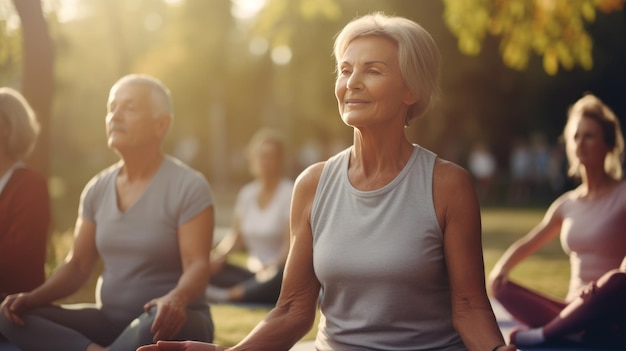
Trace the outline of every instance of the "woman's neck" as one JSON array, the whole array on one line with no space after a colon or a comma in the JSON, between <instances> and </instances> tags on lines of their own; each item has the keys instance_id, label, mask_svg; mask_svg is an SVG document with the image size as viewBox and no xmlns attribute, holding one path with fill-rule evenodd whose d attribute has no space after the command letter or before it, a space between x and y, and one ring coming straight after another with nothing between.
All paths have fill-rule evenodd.
<instances>
[{"instance_id":1,"label":"woman's neck","mask_svg":"<svg viewBox=\"0 0 626 351\"><path fill-rule=\"evenodd\" d=\"M274 177L261 180L261 188L257 198L258 206L261 208L266 208L271 202L273 198L279 183L280 179L281 178Z\"/></svg>"},{"instance_id":2,"label":"woman's neck","mask_svg":"<svg viewBox=\"0 0 626 351\"><path fill-rule=\"evenodd\" d=\"M351 152L350 164L350 168L357 167L365 176L380 173L386 173L390 171L394 173L404 168L413 151L413 145L404 138L371 138L356 137L354 141L354 145Z\"/></svg>"},{"instance_id":3,"label":"woman's neck","mask_svg":"<svg viewBox=\"0 0 626 351\"><path fill-rule=\"evenodd\" d=\"M583 192L581 195L588 198L596 198L601 196L613 189L615 185L619 183L619 182L608 175L604 170L595 172L588 172L584 167L581 173L581 181L582 179L581 189Z\"/></svg>"},{"instance_id":4,"label":"woman's neck","mask_svg":"<svg viewBox=\"0 0 626 351\"><path fill-rule=\"evenodd\" d=\"M274 176L270 176L266 177L260 179L262 193L263 192L272 194L278 186L280 182L281 178L281 176L275 175Z\"/></svg>"}]
</instances>

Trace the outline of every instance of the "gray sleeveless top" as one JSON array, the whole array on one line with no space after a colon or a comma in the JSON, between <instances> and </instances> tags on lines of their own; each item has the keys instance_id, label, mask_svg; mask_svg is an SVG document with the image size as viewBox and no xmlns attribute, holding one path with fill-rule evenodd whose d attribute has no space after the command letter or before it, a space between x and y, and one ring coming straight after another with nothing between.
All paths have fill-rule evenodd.
<instances>
[{"instance_id":1,"label":"gray sleeveless top","mask_svg":"<svg viewBox=\"0 0 626 351\"><path fill-rule=\"evenodd\" d=\"M466 350L460 337L452 325L451 298L443 248L443 235L434 210L432 187L433 172L436 155L415 144L410 160L393 181L381 188L373 191L359 191L350 184L347 173L351 147L327 160L320 178L311 213L315 273L322 286L321 318L315 344L316 350Z\"/></svg>"}]
</instances>

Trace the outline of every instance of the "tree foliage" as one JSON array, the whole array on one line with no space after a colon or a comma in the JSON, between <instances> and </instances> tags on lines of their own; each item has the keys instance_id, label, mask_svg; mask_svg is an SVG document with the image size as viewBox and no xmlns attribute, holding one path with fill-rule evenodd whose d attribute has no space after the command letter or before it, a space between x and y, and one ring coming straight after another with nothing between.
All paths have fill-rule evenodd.
<instances>
[{"instance_id":1,"label":"tree foliage","mask_svg":"<svg viewBox=\"0 0 626 351\"><path fill-rule=\"evenodd\" d=\"M434 109L406 129L408 138L463 166L465 153L476 140L491 144L504 168L511 138L542 130L550 140L555 140L562 127L566 108L586 90L594 91L610 105L622 119L626 113L626 71L622 63L626 58L626 50L620 33L626 33L626 11L617 11L622 1L592 2L593 22L580 15L584 31L594 45L588 47L594 65L588 71L572 56L570 70L559 69L558 74L547 75L542 60L532 44L542 32L529 30L532 26L522 20L527 14L527 1L465 0L450 1L412 0L266 0L265 5L255 16L244 18L234 16L232 0L185 0L177 3L161 0L78 0L80 15L69 20L56 19L55 11L46 13L56 55L54 66L55 83L54 108L49 128L51 139L49 151L52 177L56 224L62 230L73 224L79 194L86 182L99 170L117 159L106 147L104 128L105 104L109 88L121 75L133 72L152 74L165 82L172 91L176 114L174 126L164 146L166 152L176 154L180 145L191 139L198 141L195 158L186 161L205 174L216 187L240 184L249 177L243 152L251 135L262 126L282 129L287 134L293 177L301 168L296 159L300 148L311 140L328 147L335 138L346 144L351 141L352 131L340 119L333 90L335 67L332 52L334 35L355 16L377 11L408 17L418 22L432 34L442 54L443 66L441 79L443 94ZM0 0L0 81L2 85L19 85L22 78L22 32L6 14L13 9L12 0ZM512 69L503 57L507 34L525 33L526 65L523 71ZM451 29L447 17L456 12L455 25L473 26L474 55L467 55L459 50L459 36ZM512 11L518 3L517 17L495 19L494 4ZM273 60L274 50L288 48L290 59L281 63ZM551 0L556 5L581 9L582 0ZM492 31L493 23L500 23L500 32ZM563 18L552 25L571 22ZM544 38L545 48L552 42Z\"/></svg>"},{"instance_id":2,"label":"tree foliage","mask_svg":"<svg viewBox=\"0 0 626 351\"><path fill-rule=\"evenodd\" d=\"M447 25L458 39L458 49L468 55L477 55L481 50L482 43L488 34L501 37L500 50L504 62L507 66L519 70L527 69L530 55L536 54L543 57L543 68L549 75L556 75L560 66L570 71L576 64L589 71L593 67L592 48L592 39L586 29L586 24L594 22L597 10L606 13L623 10L625 1L620 0L444 0L445 6L444 18Z\"/></svg>"}]
</instances>

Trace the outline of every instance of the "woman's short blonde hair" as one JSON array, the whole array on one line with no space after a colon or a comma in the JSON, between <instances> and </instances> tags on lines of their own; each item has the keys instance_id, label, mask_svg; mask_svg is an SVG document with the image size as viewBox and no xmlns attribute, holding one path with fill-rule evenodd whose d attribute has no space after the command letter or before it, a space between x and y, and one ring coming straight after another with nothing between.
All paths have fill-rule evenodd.
<instances>
[{"instance_id":1,"label":"woman's short blonde hair","mask_svg":"<svg viewBox=\"0 0 626 351\"><path fill-rule=\"evenodd\" d=\"M351 42L357 38L371 36L378 36L390 39L397 44L399 65L405 84L417 96L418 101L410 107L406 118L407 122L412 119L421 116L434 102L439 93L439 80L441 60L439 51L432 37L425 29L415 22L404 17L388 16L378 11L370 14L357 18L348 23L336 36L333 53L336 60L340 59Z\"/></svg>"},{"instance_id":2,"label":"woman's short blonde hair","mask_svg":"<svg viewBox=\"0 0 626 351\"><path fill-rule=\"evenodd\" d=\"M9 131L9 135L4 146L9 157L15 160L22 160L28 156L32 151L39 133L40 127L35 114L28 102L18 91L7 87L0 87L0 118Z\"/></svg>"},{"instance_id":3,"label":"woman's short blonde hair","mask_svg":"<svg viewBox=\"0 0 626 351\"><path fill-rule=\"evenodd\" d=\"M580 177L581 167L580 161L576 155L574 145L574 138L578 122L583 118L588 118L597 122L600 126L602 130L605 144L611 149L607 154L604 161L604 169L606 173L616 180L620 180L623 176L624 146L624 140L619 121L613 111L597 97L592 94L586 94L572 105L568 110L568 119L564 129L562 137L566 145L566 151L569 164L568 175L572 177Z\"/></svg>"}]
</instances>

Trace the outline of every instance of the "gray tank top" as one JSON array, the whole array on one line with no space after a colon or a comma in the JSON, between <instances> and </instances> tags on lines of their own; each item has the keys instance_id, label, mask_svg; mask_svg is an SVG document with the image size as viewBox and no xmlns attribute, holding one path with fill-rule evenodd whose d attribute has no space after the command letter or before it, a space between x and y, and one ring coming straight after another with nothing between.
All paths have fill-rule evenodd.
<instances>
[{"instance_id":1,"label":"gray tank top","mask_svg":"<svg viewBox=\"0 0 626 351\"><path fill-rule=\"evenodd\" d=\"M311 213L311 223L313 235L315 273L322 286L321 318L315 344L317 350L466 350L452 323L451 298L443 247L443 235L434 210L432 187L433 172L436 155L416 144L410 159L404 168L393 181L378 190L360 192L351 185L347 175L350 147L327 161L320 178Z\"/></svg>"}]
</instances>

